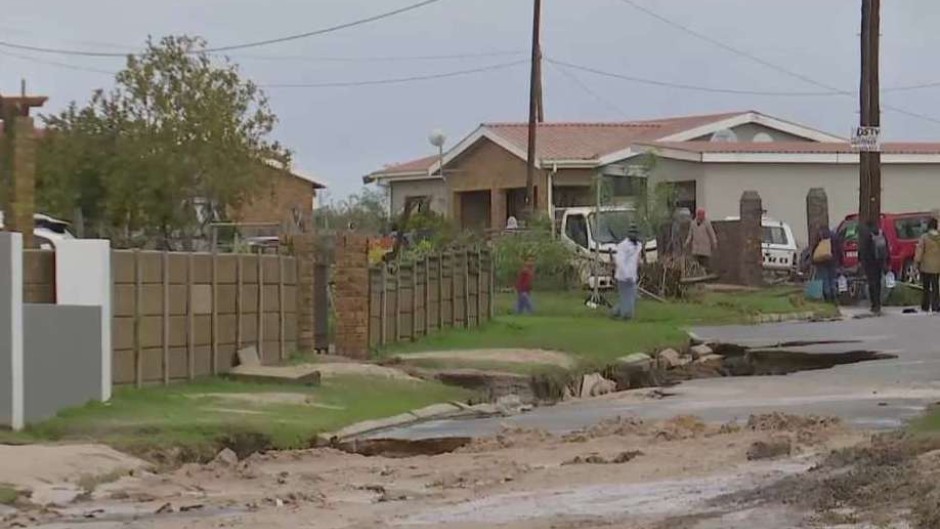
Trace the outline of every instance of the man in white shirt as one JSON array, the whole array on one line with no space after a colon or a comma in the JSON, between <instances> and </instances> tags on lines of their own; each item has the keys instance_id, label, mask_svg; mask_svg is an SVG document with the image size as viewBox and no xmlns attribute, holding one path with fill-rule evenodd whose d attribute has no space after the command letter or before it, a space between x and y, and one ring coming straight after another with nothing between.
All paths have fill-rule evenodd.
<instances>
[{"instance_id":1,"label":"man in white shirt","mask_svg":"<svg viewBox=\"0 0 940 529\"><path fill-rule=\"evenodd\" d=\"M638 286L638 277L642 251L642 245L638 237L638 231L635 226L631 226L625 239L617 245L614 257L615 267L615 279L617 283L619 298L619 302L612 312L614 318L629 320L634 317Z\"/></svg>"}]
</instances>

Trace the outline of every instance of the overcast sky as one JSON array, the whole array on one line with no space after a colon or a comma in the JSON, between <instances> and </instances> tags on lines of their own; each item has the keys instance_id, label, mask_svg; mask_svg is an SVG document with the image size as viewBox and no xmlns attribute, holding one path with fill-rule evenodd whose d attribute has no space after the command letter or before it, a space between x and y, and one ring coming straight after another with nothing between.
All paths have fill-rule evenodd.
<instances>
[{"instance_id":1,"label":"overcast sky","mask_svg":"<svg viewBox=\"0 0 940 529\"><path fill-rule=\"evenodd\" d=\"M362 175L386 165L433 153L426 139L430 129L443 128L451 146L484 121L525 121L527 114L527 66L522 65L466 76L396 85L347 88L268 88L268 93L280 121L275 136L295 152L297 165L326 182L334 199L360 189ZM435 4L372 24L307 39L231 53L246 74L261 85L358 81L438 74L524 60L529 42L532 0L443 0ZM220 46L308 31L369 16L409 4L417 0L85 0L1 0L0 40L32 45L104 51L135 49L148 35L191 34L206 37L211 45ZM617 0L544 0L544 52L547 57L619 74L708 87L781 92L819 92L821 88L776 71L691 36ZM857 92L859 0L633 0L678 23L827 85ZM611 121L754 109L846 136L858 119L854 97L791 97L721 94L643 85L545 64L545 113L550 121ZM882 80L884 88L939 81L940 3L935 0L894 0L883 2ZM30 92L49 95L48 112L58 110L73 100L85 102L93 89L112 85L110 76L12 57L8 53L77 66L116 71L124 64L121 58L62 57L0 48L0 93L18 92L20 79L26 77ZM887 111L883 115L884 136L893 140L940 140L940 124ZM940 120L939 87L885 94L884 103ZM441 60L404 60L418 56L493 53L482 57ZM327 61L322 58L379 59L371 61Z\"/></svg>"}]
</instances>

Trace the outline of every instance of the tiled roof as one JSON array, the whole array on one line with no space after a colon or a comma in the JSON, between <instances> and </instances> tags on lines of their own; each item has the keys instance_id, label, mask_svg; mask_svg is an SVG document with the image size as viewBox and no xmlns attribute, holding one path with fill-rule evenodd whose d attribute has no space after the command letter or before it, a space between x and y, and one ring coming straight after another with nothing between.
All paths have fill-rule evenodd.
<instances>
[{"instance_id":1,"label":"tiled roof","mask_svg":"<svg viewBox=\"0 0 940 529\"><path fill-rule=\"evenodd\" d=\"M748 112L729 113L640 121L601 123L544 123L539 125L537 140L537 158L543 160L590 160L626 149L637 142L652 141L701 126L731 118ZM528 143L528 123L484 123L482 126L502 138L521 151L526 151Z\"/></svg>"},{"instance_id":2,"label":"tiled roof","mask_svg":"<svg viewBox=\"0 0 940 529\"><path fill-rule=\"evenodd\" d=\"M701 142L649 142L645 144L652 147L666 148L697 153L750 153L773 154L852 154L857 152L850 143L792 142ZM932 142L905 142L889 143L881 144L881 152L885 154L940 154L940 143Z\"/></svg>"},{"instance_id":3,"label":"tiled roof","mask_svg":"<svg viewBox=\"0 0 940 529\"><path fill-rule=\"evenodd\" d=\"M439 156L436 155L432 156L428 156L406 162L387 166L378 172L385 174L394 174L411 173L426 172L434 163L438 161Z\"/></svg>"}]
</instances>

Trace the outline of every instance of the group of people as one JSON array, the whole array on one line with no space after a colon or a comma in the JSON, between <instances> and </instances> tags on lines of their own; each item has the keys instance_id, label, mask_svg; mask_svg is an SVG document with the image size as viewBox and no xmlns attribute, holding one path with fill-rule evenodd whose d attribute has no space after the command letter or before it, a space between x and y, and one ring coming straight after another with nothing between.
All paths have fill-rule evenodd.
<instances>
[{"instance_id":1,"label":"group of people","mask_svg":"<svg viewBox=\"0 0 940 529\"><path fill-rule=\"evenodd\" d=\"M614 275L618 292L618 302L611 311L611 316L618 319L629 320L634 318L639 287L639 268L645 257L643 243L640 238L639 230L635 225L631 225L628 230L626 236L617 246L613 257ZM718 244L717 237L711 224L706 218L705 211L700 209L696 214L696 218L690 229L685 245L690 248L693 256L706 270L710 263L710 259ZM534 276L534 258L528 255L517 277L515 288L517 293L516 314L530 314L534 311L532 303L531 293Z\"/></svg>"},{"instance_id":2,"label":"group of people","mask_svg":"<svg viewBox=\"0 0 940 529\"><path fill-rule=\"evenodd\" d=\"M882 310L883 287L887 274L891 273L891 249L887 238L879 225L870 222L860 227L858 235L858 260L867 284L871 311L875 314L880 314ZM921 308L923 312L940 312L940 238L937 218L930 218L927 223L926 229L917 244L914 259L919 271L923 290ZM838 283L844 264L844 254L843 241L828 228L823 228L819 233L817 241L811 253L812 261L816 279L822 282L824 300L837 303L840 288Z\"/></svg>"}]
</instances>

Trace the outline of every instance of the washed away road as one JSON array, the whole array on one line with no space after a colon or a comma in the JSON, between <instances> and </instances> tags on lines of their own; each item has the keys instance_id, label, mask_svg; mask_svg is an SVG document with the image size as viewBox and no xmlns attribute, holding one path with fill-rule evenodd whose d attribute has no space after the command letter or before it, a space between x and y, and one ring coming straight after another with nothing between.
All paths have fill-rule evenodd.
<instances>
[{"instance_id":1,"label":"washed away road","mask_svg":"<svg viewBox=\"0 0 940 529\"><path fill-rule=\"evenodd\" d=\"M238 462L226 457L207 465L190 465L165 475L140 472L97 487L85 501L61 508L15 513L4 519L11 527L110 529L203 529L222 527L357 529L385 527L471 529L498 527L514 529L704 529L830 527L857 529L870 527L925 528L940 525L940 497L934 489L940 478L940 446L912 446L869 438L873 431L894 429L940 399L940 317L895 314L877 318L821 323L801 323L694 329L701 338L752 346L771 346L787 342L828 342L787 349L816 355L864 350L891 353L895 358L777 376L693 380L669 389L669 397L652 398L648 389L540 408L523 415L492 419L436 421L375 434L383 438L411 439L449 437L474 438L467 445L451 453L403 458L369 457L323 449L260 455ZM888 500L885 505L851 491L874 491ZM845 457L829 457L829 453L860 445ZM921 498L927 507L903 502ZM809 415L840 417L840 422Z\"/></svg>"},{"instance_id":2,"label":"washed away road","mask_svg":"<svg viewBox=\"0 0 940 529\"><path fill-rule=\"evenodd\" d=\"M799 347L786 347L787 351L819 354L873 351L891 354L898 358L837 366L830 369L799 372L784 376L743 377L693 380L669 389L667 398L651 399L648 389L614 394L604 398L577 401L538 409L517 417L436 421L376 434L382 437L413 439L458 436L493 435L505 426L542 429L554 433L566 433L620 415L633 415L649 419L665 419L680 414L694 414L707 421L724 422L770 411L838 416L855 427L868 430L897 428L935 402L940 402L940 316L890 312L881 317L814 323L787 323L752 326L707 327L692 330L700 339L753 347L774 346L783 343L829 342Z\"/></svg>"}]
</instances>

